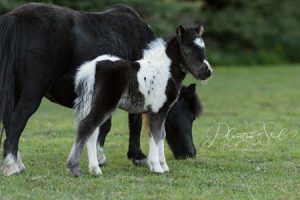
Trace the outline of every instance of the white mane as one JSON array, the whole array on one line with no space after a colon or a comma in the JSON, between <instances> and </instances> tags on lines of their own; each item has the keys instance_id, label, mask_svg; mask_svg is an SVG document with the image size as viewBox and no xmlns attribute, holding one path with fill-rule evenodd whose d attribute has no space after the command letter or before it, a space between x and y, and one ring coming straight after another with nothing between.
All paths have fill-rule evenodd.
<instances>
[{"instance_id":1,"label":"white mane","mask_svg":"<svg viewBox=\"0 0 300 200\"><path fill-rule=\"evenodd\" d=\"M142 60L154 62L157 61L161 61L165 59L165 57L167 57L165 50L166 50L166 44L164 40L160 38L157 39L149 43L147 47L143 52L143 56Z\"/></svg>"}]
</instances>

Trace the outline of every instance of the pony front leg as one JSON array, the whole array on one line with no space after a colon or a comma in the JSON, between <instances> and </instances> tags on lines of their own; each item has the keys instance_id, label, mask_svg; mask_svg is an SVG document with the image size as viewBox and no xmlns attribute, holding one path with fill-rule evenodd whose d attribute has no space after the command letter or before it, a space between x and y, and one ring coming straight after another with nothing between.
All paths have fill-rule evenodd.
<instances>
[{"instance_id":1,"label":"pony front leg","mask_svg":"<svg viewBox=\"0 0 300 200\"><path fill-rule=\"evenodd\" d=\"M162 173L168 171L169 169L166 163L165 155L164 154L164 145L165 133L164 126L165 114L161 114L157 115L150 115L149 118L150 139L149 151L148 160L148 164L150 168L151 171L158 173Z\"/></svg>"},{"instance_id":2,"label":"pony front leg","mask_svg":"<svg viewBox=\"0 0 300 200\"><path fill-rule=\"evenodd\" d=\"M163 172L165 172L169 171L169 168L166 162L166 160L164 152L164 143L166 135L165 128L165 127L163 124L162 131L162 138L164 139L159 140L158 149L159 157L159 161L162 168Z\"/></svg>"},{"instance_id":3,"label":"pony front leg","mask_svg":"<svg viewBox=\"0 0 300 200\"><path fill-rule=\"evenodd\" d=\"M149 147L148 164L151 171L158 173L163 173L163 170L160 164L159 157L158 139L154 135L150 133L150 139L149 143L150 143Z\"/></svg>"}]
</instances>

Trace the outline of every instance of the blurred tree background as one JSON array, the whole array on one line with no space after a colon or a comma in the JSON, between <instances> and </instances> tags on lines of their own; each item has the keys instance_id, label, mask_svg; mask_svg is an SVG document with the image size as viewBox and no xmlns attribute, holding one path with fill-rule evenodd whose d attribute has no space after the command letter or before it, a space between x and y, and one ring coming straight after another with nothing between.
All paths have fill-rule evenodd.
<instances>
[{"instance_id":1,"label":"blurred tree background","mask_svg":"<svg viewBox=\"0 0 300 200\"><path fill-rule=\"evenodd\" d=\"M66 6L77 10L98 12L115 3L125 3L131 6L139 12L143 18L155 31L158 36L166 36L174 33L178 24L191 25L201 22L205 25L205 38L207 50L207 55L211 63L220 65L261 64L299 63L300 59L300 0L250 0L252 1L241 0L143 0L39 0L36 1L56 4ZM0 0L0 14L4 14L17 6L32 1L28 0Z\"/></svg>"}]
</instances>

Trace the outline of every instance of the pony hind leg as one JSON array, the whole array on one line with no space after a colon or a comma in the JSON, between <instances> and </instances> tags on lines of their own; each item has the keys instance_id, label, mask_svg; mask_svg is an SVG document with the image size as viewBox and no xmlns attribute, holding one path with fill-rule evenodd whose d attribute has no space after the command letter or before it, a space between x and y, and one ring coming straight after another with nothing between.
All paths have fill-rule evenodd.
<instances>
[{"instance_id":1,"label":"pony hind leg","mask_svg":"<svg viewBox=\"0 0 300 200\"><path fill-rule=\"evenodd\" d=\"M42 99L42 95L37 95L34 97L32 97L31 93L27 93L24 91L21 95L16 107L11 116L9 122L6 127L7 136L4 143L4 170L3 172L4 176L9 176L20 173L25 170L25 166L22 161L18 149L19 140L23 130L25 127L27 122L30 117L38 108Z\"/></svg>"},{"instance_id":2,"label":"pony hind leg","mask_svg":"<svg viewBox=\"0 0 300 200\"><path fill-rule=\"evenodd\" d=\"M111 128L111 118L104 123L104 124L100 126L98 139L97 148L97 157L99 165L99 166L103 166L106 162L106 157L104 153L104 145L106 137L109 132Z\"/></svg>"},{"instance_id":3,"label":"pony hind leg","mask_svg":"<svg viewBox=\"0 0 300 200\"><path fill-rule=\"evenodd\" d=\"M77 138L69 157L68 161L68 165L70 169L75 176L81 175L79 164L81 152L84 144L88 139L89 163L90 173L93 175L100 175L101 171L99 167L97 156L97 141L98 135L97 127L101 126L106 120L110 118L112 113L118 106L120 100L128 84L127 69L123 67L124 62L118 63L114 63L110 61L104 61L96 63L96 70L94 86L92 94L93 103L89 104L90 107L88 115L79 122L77 134ZM80 116L85 113L84 109L78 107L77 115ZM80 101L78 105L82 103L85 104L84 99L80 100L82 96L78 96ZM87 92L86 90L81 93ZM86 95L85 93L80 95ZM105 66L110 66L109 68ZM114 84L110 83L114 82Z\"/></svg>"},{"instance_id":4,"label":"pony hind leg","mask_svg":"<svg viewBox=\"0 0 300 200\"><path fill-rule=\"evenodd\" d=\"M89 161L89 170L91 175L96 176L100 176L102 173L101 169L100 169L97 157L97 140L99 132L99 126L101 126L105 120L110 117L110 112L97 109L92 109L88 116L79 122L76 141L73 146L68 158L67 164L73 175L77 177L82 175L79 164L82 151L85 141L87 144L88 155Z\"/></svg>"},{"instance_id":5,"label":"pony hind leg","mask_svg":"<svg viewBox=\"0 0 300 200\"><path fill-rule=\"evenodd\" d=\"M83 175L80 169L79 163L84 144L87 142L87 146L90 172L91 172L91 165L94 169L92 171L92 172L97 171L99 175L102 173L99 167L94 167L94 163L98 163L97 158L98 157L94 158L96 153L96 143L98 135L98 129L97 125L99 124L97 120L93 120L91 118L89 114L86 118L79 122L79 126L78 127L76 140L69 155L67 163L69 168L74 176L78 177ZM93 157L96 161L91 162L90 160L93 159ZM95 145L93 148L93 144Z\"/></svg>"},{"instance_id":6,"label":"pony hind leg","mask_svg":"<svg viewBox=\"0 0 300 200\"><path fill-rule=\"evenodd\" d=\"M77 137L75 142L69 155L67 163L69 168L74 176L82 176L82 172L81 172L79 164L82 151L84 144L87 143L88 156L89 160L89 168L90 174L94 176L98 176L102 174L98 161L97 156L97 144L99 131L99 127L111 116L111 111L104 109L100 109L103 107L99 104L94 110L93 107L87 117L80 121L77 132ZM108 110L113 110L117 107L117 103L113 107L113 109Z\"/></svg>"},{"instance_id":7,"label":"pony hind leg","mask_svg":"<svg viewBox=\"0 0 300 200\"><path fill-rule=\"evenodd\" d=\"M90 174L94 176L98 176L102 174L102 172L99 166L99 164L97 156L97 140L99 132L99 127L97 127L93 132L91 136L88 138L87 143L87 148L89 164L89 170Z\"/></svg>"}]
</instances>

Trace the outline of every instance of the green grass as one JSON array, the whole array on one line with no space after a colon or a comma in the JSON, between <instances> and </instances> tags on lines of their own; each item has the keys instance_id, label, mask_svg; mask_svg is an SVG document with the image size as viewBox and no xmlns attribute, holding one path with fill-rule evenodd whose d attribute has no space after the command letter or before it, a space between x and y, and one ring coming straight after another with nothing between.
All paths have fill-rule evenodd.
<instances>
[{"instance_id":1,"label":"green grass","mask_svg":"<svg viewBox=\"0 0 300 200\"><path fill-rule=\"evenodd\" d=\"M25 173L18 176L6 178L0 175L0 199L159 199L300 199L300 107L299 102L300 66L279 66L275 67L225 68L216 68L214 76L207 85L197 84L197 89L204 106L204 115L194 124L194 142L197 149L197 158L181 161L175 161L170 151L166 146L167 159L171 172L161 175L152 174L146 167L135 167L126 158L128 139L127 116L125 112L119 111L114 115L112 132L107 137L106 148L107 164L103 169L103 176L99 178L93 178L88 173L86 150L83 154L81 165L86 176L79 178L72 177L66 166L66 160L74 139L75 125L74 115L72 111L53 104L45 100L39 110L30 120L20 142L20 148L23 160L27 168ZM218 123L225 123L233 129L227 135L226 126L222 125L216 137ZM143 134L142 142L144 151L147 152L147 135ZM252 124L256 122L274 122L266 125L267 132L262 129L262 124ZM186 83L196 82L193 78L188 77Z\"/></svg>"}]
</instances>

